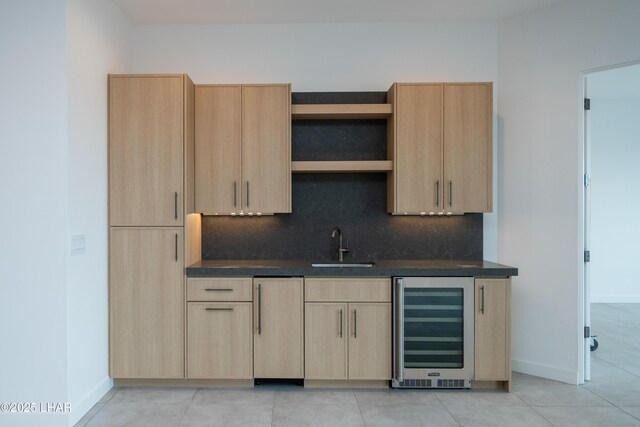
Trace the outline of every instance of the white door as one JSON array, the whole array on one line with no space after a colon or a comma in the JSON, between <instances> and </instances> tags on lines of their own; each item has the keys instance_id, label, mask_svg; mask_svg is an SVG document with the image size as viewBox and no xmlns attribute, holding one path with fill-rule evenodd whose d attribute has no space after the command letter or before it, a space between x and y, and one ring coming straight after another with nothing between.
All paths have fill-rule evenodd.
<instances>
[{"instance_id":1,"label":"white door","mask_svg":"<svg viewBox=\"0 0 640 427\"><path fill-rule=\"evenodd\" d=\"M587 332L591 330L591 301L590 278L590 264L588 259L590 248L591 202L591 190L590 183L591 177L590 154L590 134L589 111L590 104L588 88L588 76L584 76L584 96L585 100L584 117L584 127L583 131L584 139L584 183L583 187L584 195L584 264L584 342L584 381L591 381L591 353L590 349L591 343L590 333Z\"/></svg>"}]
</instances>

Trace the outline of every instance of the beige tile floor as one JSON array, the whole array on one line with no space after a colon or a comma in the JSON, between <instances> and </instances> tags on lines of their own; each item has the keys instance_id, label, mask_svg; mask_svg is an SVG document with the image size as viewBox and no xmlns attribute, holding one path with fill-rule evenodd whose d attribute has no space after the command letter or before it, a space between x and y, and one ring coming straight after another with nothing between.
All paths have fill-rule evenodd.
<instances>
[{"instance_id":1,"label":"beige tile floor","mask_svg":"<svg viewBox=\"0 0 640 427\"><path fill-rule=\"evenodd\" d=\"M288 385L263 385L251 390L190 388L180 389L152 389L134 388L112 389L76 426L359 426L636 426L640 426L640 304L593 304L593 328L601 346L593 355L592 381L580 387L515 373L513 392L483 391L333 390L310 390Z\"/></svg>"}]
</instances>

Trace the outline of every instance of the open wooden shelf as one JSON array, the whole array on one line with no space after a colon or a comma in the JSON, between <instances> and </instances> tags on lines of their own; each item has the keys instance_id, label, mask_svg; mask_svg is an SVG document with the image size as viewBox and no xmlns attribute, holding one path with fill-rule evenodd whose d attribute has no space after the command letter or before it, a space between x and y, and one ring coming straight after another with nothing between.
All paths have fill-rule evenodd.
<instances>
[{"instance_id":1,"label":"open wooden shelf","mask_svg":"<svg viewBox=\"0 0 640 427\"><path fill-rule=\"evenodd\" d=\"M388 118L393 112L393 104L293 104L291 107L292 115L292 119L381 119Z\"/></svg>"},{"instance_id":2,"label":"open wooden shelf","mask_svg":"<svg viewBox=\"0 0 640 427\"><path fill-rule=\"evenodd\" d=\"M361 173L368 172L388 172L393 170L393 162L390 160L383 160L379 161L292 161L292 172L295 173L340 173L357 172Z\"/></svg>"}]
</instances>

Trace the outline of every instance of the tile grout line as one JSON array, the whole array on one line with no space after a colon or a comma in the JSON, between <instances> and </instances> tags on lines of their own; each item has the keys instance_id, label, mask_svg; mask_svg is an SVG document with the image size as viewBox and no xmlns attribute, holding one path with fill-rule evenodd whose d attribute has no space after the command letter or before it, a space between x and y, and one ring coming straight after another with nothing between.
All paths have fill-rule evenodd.
<instances>
[{"instance_id":1,"label":"tile grout line","mask_svg":"<svg viewBox=\"0 0 640 427\"><path fill-rule=\"evenodd\" d=\"M97 405L100 404L102 405L100 409L88 419L86 423L84 423L82 427L87 426L88 426L91 421L97 414L101 412L104 408L113 398L119 391L121 389L117 388L115 392L113 394L107 401L103 402L98 401L90 410ZM114 387L111 388L105 395L109 393ZM103 397L101 399L105 397L103 395Z\"/></svg>"},{"instance_id":2,"label":"tile grout line","mask_svg":"<svg viewBox=\"0 0 640 427\"><path fill-rule=\"evenodd\" d=\"M526 406L529 407L531 407L527 402L514 391L509 391L508 393L513 395ZM511 381L513 381L512 379Z\"/></svg>"},{"instance_id":3,"label":"tile grout line","mask_svg":"<svg viewBox=\"0 0 640 427\"><path fill-rule=\"evenodd\" d=\"M275 406L276 392L274 389L273 394L272 413L272 419L271 426L274 427L275 423Z\"/></svg>"},{"instance_id":4,"label":"tile grout line","mask_svg":"<svg viewBox=\"0 0 640 427\"><path fill-rule=\"evenodd\" d=\"M612 406L619 409L621 408L615 404L606 398L607 397L602 396L594 391L587 388L583 385L579 387L581 387L586 390L588 391L595 396L603 400L608 403Z\"/></svg>"},{"instance_id":5,"label":"tile grout line","mask_svg":"<svg viewBox=\"0 0 640 427\"><path fill-rule=\"evenodd\" d=\"M354 396L354 400L356 401L356 405L360 414L363 424L366 427L367 425L363 415L362 410L360 406L360 403L357 397L355 390L351 390Z\"/></svg>"},{"instance_id":6,"label":"tile grout line","mask_svg":"<svg viewBox=\"0 0 640 427\"><path fill-rule=\"evenodd\" d=\"M624 409L620 407L616 407L633 418L639 420L640 422L640 417L634 415L628 412Z\"/></svg>"},{"instance_id":7,"label":"tile grout line","mask_svg":"<svg viewBox=\"0 0 640 427\"><path fill-rule=\"evenodd\" d=\"M100 409L87 420L81 427L83 427L88 426L92 419L99 413L103 410L106 405L106 403L102 403ZM94 407L99 404L100 404L99 402L95 404ZM93 408L93 407L91 408L92 410ZM75 425L73 426L75 427Z\"/></svg>"},{"instance_id":8,"label":"tile grout line","mask_svg":"<svg viewBox=\"0 0 640 427\"><path fill-rule=\"evenodd\" d=\"M434 392L434 395L436 399L449 415L459 427L461 427L461 425L455 417L449 410L449 409L440 399L437 392Z\"/></svg>"},{"instance_id":9,"label":"tile grout line","mask_svg":"<svg viewBox=\"0 0 640 427\"><path fill-rule=\"evenodd\" d=\"M612 402L608 399L597 392L588 388L583 386L583 388L587 390L597 397L602 399L610 404L615 408L621 411L626 414L630 415L632 418L640 420L640 419L632 414L626 411L621 407ZM620 370L634 377L640 377L634 373L627 371L625 368L611 362L596 355L590 357L597 359L601 363L605 364ZM619 343L626 344L633 348L636 346L630 345L625 342L614 337L608 336L605 331L605 334L601 334L599 335L607 338ZM622 325L624 325L624 322L620 322L614 319L610 319L607 315L599 315L609 321ZM592 367L593 370L593 364Z\"/></svg>"},{"instance_id":10,"label":"tile grout line","mask_svg":"<svg viewBox=\"0 0 640 427\"><path fill-rule=\"evenodd\" d=\"M604 337L608 339L609 340L615 341L616 344L621 344L630 347L635 350L640 350L640 347L637 346L633 344L630 344L627 342L618 338L605 334L600 333L596 336L599 337Z\"/></svg>"},{"instance_id":11,"label":"tile grout line","mask_svg":"<svg viewBox=\"0 0 640 427\"><path fill-rule=\"evenodd\" d=\"M532 409L532 410L546 421L551 425L555 427L557 427L557 425L555 424L550 420L546 417L533 406L527 404L528 407ZM565 408L564 406L563 408Z\"/></svg>"},{"instance_id":12,"label":"tile grout line","mask_svg":"<svg viewBox=\"0 0 640 427\"><path fill-rule=\"evenodd\" d=\"M179 420L177 425L179 426L184 418L187 412L194 400L196 393L202 388L196 388L192 397L190 401L186 406L185 410Z\"/></svg>"}]
</instances>

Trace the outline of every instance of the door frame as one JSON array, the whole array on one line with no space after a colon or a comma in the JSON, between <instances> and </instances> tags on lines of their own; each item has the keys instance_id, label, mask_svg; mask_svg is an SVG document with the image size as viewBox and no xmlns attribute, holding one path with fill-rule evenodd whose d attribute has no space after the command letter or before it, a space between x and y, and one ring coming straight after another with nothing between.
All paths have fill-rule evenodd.
<instances>
[{"instance_id":1,"label":"door frame","mask_svg":"<svg viewBox=\"0 0 640 427\"><path fill-rule=\"evenodd\" d=\"M591 380L591 353L590 349L591 339L585 337L585 328L591 328L591 312L590 307L591 303L590 286L590 263L584 260L584 251L591 250L590 241L591 232L590 225L590 210L591 204L590 185L586 185L586 177L591 175L591 142L589 128L589 111L584 108L584 101L588 96L588 77L595 73L640 64L640 60L583 70L580 74L580 91L579 106L580 116L579 135L580 147L579 160L581 165L579 179L581 183L579 193L580 205L579 228L579 245L581 249L578 254L579 270L579 323L580 327L578 332L579 336L579 385Z\"/></svg>"}]
</instances>

